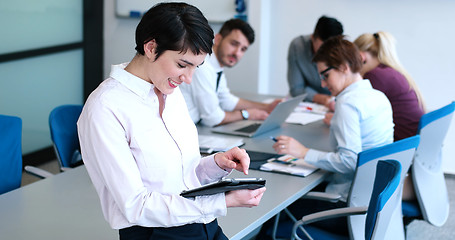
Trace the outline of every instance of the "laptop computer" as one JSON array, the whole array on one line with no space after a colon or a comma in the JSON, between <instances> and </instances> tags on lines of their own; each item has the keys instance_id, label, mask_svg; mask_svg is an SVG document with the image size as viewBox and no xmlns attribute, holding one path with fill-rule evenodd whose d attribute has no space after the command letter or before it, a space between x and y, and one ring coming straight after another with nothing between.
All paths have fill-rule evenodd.
<instances>
[{"instance_id":1,"label":"laptop computer","mask_svg":"<svg viewBox=\"0 0 455 240\"><path fill-rule=\"evenodd\" d=\"M290 114L298 105L304 98L307 94L303 94L279 103L266 119L263 121L250 120L246 120L238 121L223 125L212 128L212 132L226 134L243 136L248 137L254 137L269 131L279 128L286 119Z\"/></svg>"}]
</instances>

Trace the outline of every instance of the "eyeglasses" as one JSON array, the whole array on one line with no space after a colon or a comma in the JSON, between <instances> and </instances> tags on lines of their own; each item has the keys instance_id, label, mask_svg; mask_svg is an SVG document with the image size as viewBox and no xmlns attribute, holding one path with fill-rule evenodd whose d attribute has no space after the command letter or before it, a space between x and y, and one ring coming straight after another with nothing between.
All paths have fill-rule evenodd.
<instances>
[{"instance_id":1,"label":"eyeglasses","mask_svg":"<svg viewBox=\"0 0 455 240\"><path fill-rule=\"evenodd\" d=\"M329 71L333 69L335 69L335 67L331 66L330 66L324 70L320 72L320 76L322 80L327 81L327 80L329 76L328 74L325 74Z\"/></svg>"}]
</instances>

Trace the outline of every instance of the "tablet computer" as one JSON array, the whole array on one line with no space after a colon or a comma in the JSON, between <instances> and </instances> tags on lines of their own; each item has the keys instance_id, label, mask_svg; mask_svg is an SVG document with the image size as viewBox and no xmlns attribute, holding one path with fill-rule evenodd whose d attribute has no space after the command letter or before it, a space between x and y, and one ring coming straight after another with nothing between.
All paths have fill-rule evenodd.
<instances>
[{"instance_id":1,"label":"tablet computer","mask_svg":"<svg viewBox=\"0 0 455 240\"><path fill-rule=\"evenodd\" d=\"M188 190L184 190L180 195L184 197L194 197L204 195L209 195L226 192L234 190L247 189L253 190L254 189L260 188L265 186L266 180L259 178L224 178L220 180L220 181L204 185L200 187Z\"/></svg>"}]
</instances>

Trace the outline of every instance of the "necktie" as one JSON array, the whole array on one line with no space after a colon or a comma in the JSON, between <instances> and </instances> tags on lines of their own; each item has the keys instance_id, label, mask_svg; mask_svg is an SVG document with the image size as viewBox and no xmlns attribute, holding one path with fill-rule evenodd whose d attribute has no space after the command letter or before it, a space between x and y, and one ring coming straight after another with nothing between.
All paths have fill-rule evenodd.
<instances>
[{"instance_id":1,"label":"necktie","mask_svg":"<svg viewBox=\"0 0 455 240\"><path fill-rule=\"evenodd\" d=\"M217 71L217 76L216 91L217 91L219 84L222 73L222 71L218 72Z\"/></svg>"}]
</instances>

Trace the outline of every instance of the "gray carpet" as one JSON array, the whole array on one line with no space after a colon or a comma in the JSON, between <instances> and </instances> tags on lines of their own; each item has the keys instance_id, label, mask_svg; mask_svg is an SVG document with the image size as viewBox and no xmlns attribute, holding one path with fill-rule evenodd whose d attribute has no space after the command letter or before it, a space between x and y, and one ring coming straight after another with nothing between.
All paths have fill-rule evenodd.
<instances>
[{"instance_id":1,"label":"gray carpet","mask_svg":"<svg viewBox=\"0 0 455 240\"><path fill-rule=\"evenodd\" d=\"M426 222L422 220L415 220L408 225L407 232L407 240L421 240L436 239L440 240L447 239L455 239L455 179L455 175L446 175L446 181L449 194L450 206L450 210L449 217L446 223L441 227L437 227L433 226Z\"/></svg>"}]
</instances>

